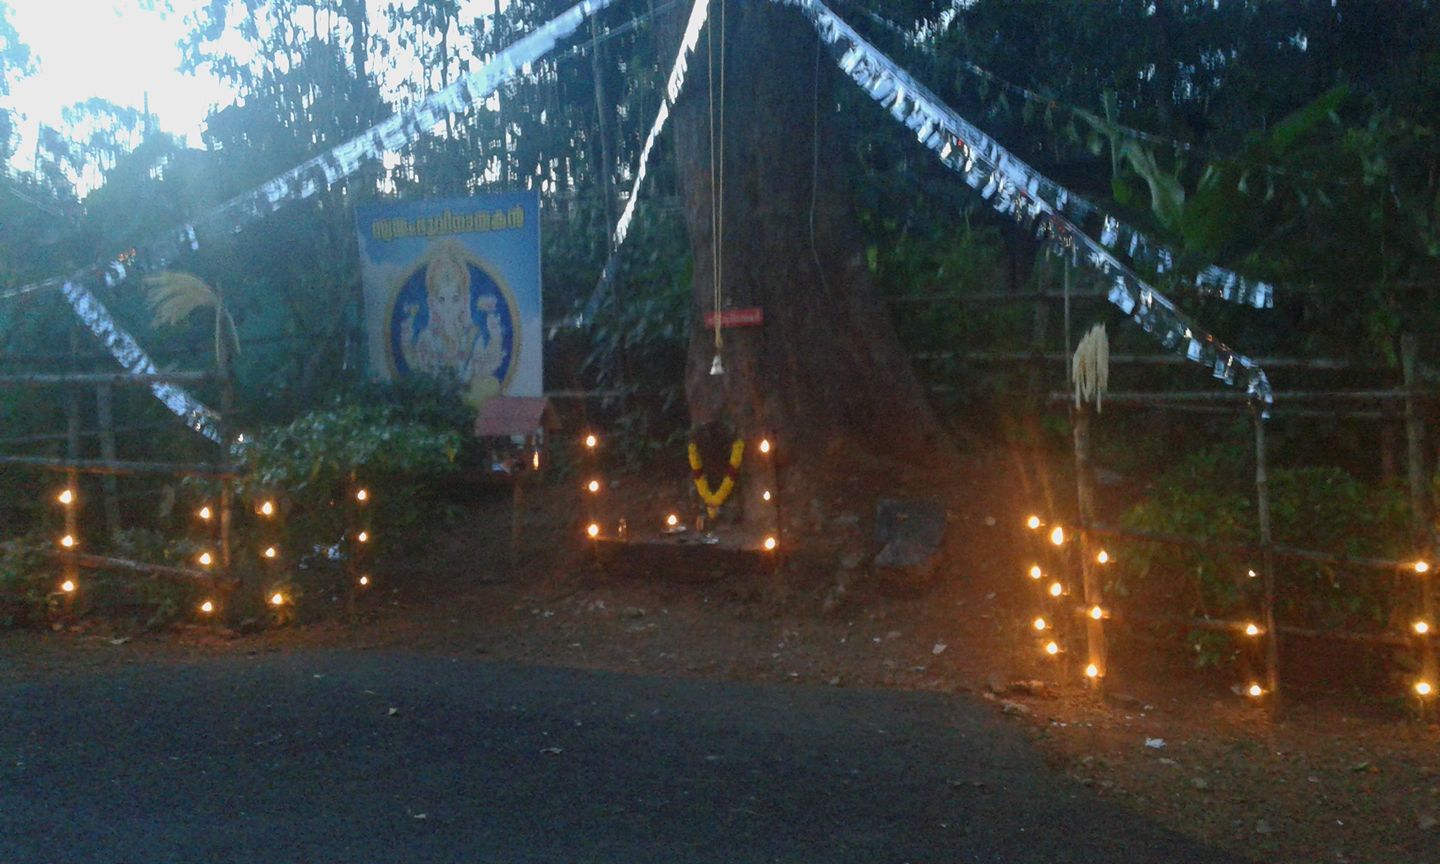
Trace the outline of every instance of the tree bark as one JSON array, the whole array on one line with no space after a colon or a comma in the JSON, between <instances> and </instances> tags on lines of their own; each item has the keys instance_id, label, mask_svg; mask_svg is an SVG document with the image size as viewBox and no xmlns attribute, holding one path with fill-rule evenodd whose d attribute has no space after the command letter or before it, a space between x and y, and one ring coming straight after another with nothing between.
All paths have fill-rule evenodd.
<instances>
[{"instance_id":1,"label":"tree bark","mask_svg":"<svg viewBox=\"0 0 1440 864\"><path fill-rule=\"evenodd\" d=\"M929 464L953 451L894 332L889 314L872 282L850 195L848 145L832 133L838 71L799 12L769 3L711 2L713 69L706 36L701 37L673 118L679 186L694 257L691 337L685 384L693 424L721 421L745 437L775 434L793 469L822 458L836 438L855 438L871 453ZM716 345L704 316L714 308L714 228L711 199L722 190L722 308L761 307L764 326L723 331L723 375L710 375ZM687 10L684 3L662 34L661 57L673 57ZM723 171L712 179L710 86L713 82L716 153L723 153ZM726 20L725 71L722 94L720 30Z\"/></svg>"}]
</instances>

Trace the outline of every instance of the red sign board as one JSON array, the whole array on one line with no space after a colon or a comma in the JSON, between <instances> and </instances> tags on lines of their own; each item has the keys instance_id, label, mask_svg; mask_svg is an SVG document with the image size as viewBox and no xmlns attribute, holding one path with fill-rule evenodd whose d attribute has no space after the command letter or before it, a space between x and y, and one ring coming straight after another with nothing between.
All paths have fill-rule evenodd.
<instances>
[{"instance_id":1,"label":"red sign board","mask_svg":"<svg viewBox=\"0 0 1440 864\"><path fill-rule=\"evenodd\" d=\"M763 309L759 307L751 307L747 308L731 309L722 310L720 314L720 326L723 328L754 327L763 325ZM705 328L711 328L715 327L715 312L707 312L705 318Z\"/></svg>"}]
</instances>

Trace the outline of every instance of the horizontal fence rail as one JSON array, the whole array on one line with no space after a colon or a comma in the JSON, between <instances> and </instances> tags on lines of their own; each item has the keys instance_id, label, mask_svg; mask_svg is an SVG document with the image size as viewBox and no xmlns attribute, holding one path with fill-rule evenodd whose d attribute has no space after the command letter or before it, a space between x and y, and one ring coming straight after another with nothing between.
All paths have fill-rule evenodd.
<instances>
[{"instance_id":1,"label":"horizontal fence rail","mask_svg":"<svg viewBox=\"0 0 1440 864\"><path fill-rule=\"evenodd\" d=\"M1232 403L1249 403L1249 396L1241 390L1208 390L1204 391L1129 391L1106 392L1103 397L1103 403L1118 404L1130 403L1139 404L1151 404L1163 402ZM1348 390L1276 391L1274 395L1276 404L1298 401L1403 401L1412 394L1400 389L1380 390ZM1055 391L1048 396L1051 402L1074 401L1073 392ZM1434 390L1412 395L1435 396Z\"/></svg>"},{"instance_id":2,"label":"horizontal fence rail","mask_svg":"<svg viewBox=\"0 0 1440 864\"><path fill-rule=\"evenodd\" d=\"M1058 352L1023 352L922 351L910 353L913 359L930 361L951 359L1000 364L1026 364L1038 362L1061 364L1069 362L1071 356ZM1382 367L1374 367L1339 359L1312 359L1285 357L1259 357L1254 361L1265 369L1290 369L1314 371L1380 371ZM1178 355L1144 354L1110 354L1108 360L1113 365L1163 366L1190 367L1194 362Z\"/></svg>"},{"instance_id":3,"label":"horizontal fence rail","mask_svg":"<svg viewBox=\"0 0 1440 864\"><path fill-rule=\"evenodd\" d=\"M979 292L971 293L941 292L932 294L891 296L886 298L887 302L898 305L915 304L944 304L989 303L998 304L1032 302L1063 302L1068 296L1063 292ZM1104 298L1108 296L1105 292L1086 291L1068 293L1069 300L1080 300Z\"/></svg>"},{"instance_id":4,"label":"horizontal fence rail","mask_svg":"<svg viewBox=\"0 0 1440 864\"><path fill-rule=\"evenodd\" d=\"M1084 529L1097 535L1203 549L1236 552L1258 555L1263 554L1264 544L1259 542L1231 541L1197 537L1183 534L1147 531L1102 524L1092 524ZM1280 544L1272 544L1270 548L1273 554L1279 557L1345 567L1350 566L1391 572L1413 569L1415 562L1362 556L1341 555Z\"/></svg>"},{"instance_id":5,"label":"horizontal fence rail","mask_svg":"<svg viewBox=\"0 0 1440 864\"><path fill-rule=\"evenodd\" d=\"M1230 633L1244 635L1251 621L1143 613L1117 609L1113 614L1113 619L1118 623L1145 623L1169 625L1186 628ZM1401 647L1411 647L1418 641L1414 638L1392 633L1307 628L1288 624L1276 624L1276 632L1282 635L1318 639L1332 639L1367 644L1374 644Z\"/></svg>"},{"instance_id":6,"label":"horizontal fence rail","mask_svg":"<svg viewBox=\"0 0 1440 864\"><path fill-rule=\"evenodd\" d=\"M120 372L90 373L35 373L0 375L0 387L90 386L100 385L121 386L146 386L159 383L199 383L216 379L218 375L211 371L174 371L143 374Z\"/></svg>"},{"instance_id":7,"label":"horizontal fence rail","mask_svg":"<svg viewBox=\"0 0 1440 864\"><path fill-rule=\"evenodd\" d=\"M211 477L222 479L232 479L239 476L234 467L191 463L144 462L117 460L80 460L0 454L0 465L11 465L36 468L41 470L87 474L112 475L165 474L180 476Z\"/></svg>"},{"instance_id":8,"label":"horizontal fence rail","mask_svg":"<svg viewBox=\"0 0 1440 864\"><path fill-rule=\"evenodd\" d=\"M154 564L106 556L69 552L54 552L53 557L57 560L83 569L98 570L117 570L185 579L207 581L215 579L215 574L206 571L176 566ZM217 584L227 584L223 581Z\"/></svg>"},{"instance_id":9,"label":"horizontal fence rail","mask_svg":"<svg viewBox=\"0 0 1440 864\"><path fill-rule=\"evenodd\" d=\"M100 438L106 436L173 429L176 425L172 422L166 422L117 427L113 429L80 430L77 434L81 438ZM71 436L67 433L40 433L37 434L0 438L0 447L63 442L68 441Z\"/></svg>"}]
</instances>

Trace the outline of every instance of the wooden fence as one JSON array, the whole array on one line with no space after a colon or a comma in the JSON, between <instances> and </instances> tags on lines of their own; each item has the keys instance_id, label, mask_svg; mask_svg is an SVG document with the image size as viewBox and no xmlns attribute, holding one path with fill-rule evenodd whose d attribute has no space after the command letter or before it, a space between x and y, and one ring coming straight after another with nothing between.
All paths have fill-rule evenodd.
<instances>
[{"instance_id":1,"label":"wooden fence","mask_svg":"<svg viewBox=\"0 0 1440 864\"><path fill-rule=\"evenodd\" d=\"M68 608L77 589L79 570L125 571L209 586L212 596L205 604L205 613L218 613L237 582L232 571L232 525L234 514L234 470L228 463L229 421L233 412L234 392L228 343L222 342L215 370L142 373L80 371L82 363L101 360L102 354L82 354L80 330L72 330L69 354L43 356L52 368L63 357L64 372L14 372L0 375L0 389L24 388L61 391L66 419L65 432L16 435L0 438L0 447L13 448L64 442L64 457L0 453L0 465L63 475L63 486L54 496L64 515L64 531L51 555L60 564L62 580L58 586ZM220 483L220 501L213 514L207 504L204 513L218 525L215 552L204 551L193 567L155 563L81 552L80 510L89 497L83 487L82 476L98 476L106 530L114 538L122 531L122 513L117 476L148 475L212 478ZM208 382L219 383L220 403L216 424L221 441L211 461L194 463L126 460L118 456L117 435L173 427L173 422L120 427L114 419L114 391L121 387L147 387L162 383L191 385ZM82 429L82 395L94 389L96 429ZM97 458L86 458L83 441L96 440ZM38 361L36 357L0 357L0 361Z\"/></svg>"},{"instance_id":2,"label":"wooden fence","mask_svg":"<svg viewBox=\"0 0 1440 864\"><path fill-rule=\"evenodd\" d=\"M1095 409L1076 405L1071 392L1040 393L1047 368L1070 368L1071 303L1103 301L1102 294L1046 290L1002 293L936 293L891 299L892 304L1031 304L1034 317L1029 351L930 351L913 354L917 361L958 361L976 365L1019 366L1029 370L1025 398L1032 406L1066 404L1072 432L1078 523L1061 545L1079 550L1068 562L1077 567L1083 606L1070 601L1070 588L1059 582L1047 582L1039 565L1031 572L1051 602L1084 617L1085 678L1097 689L1103 688L1107 663L1106 622L1136 620L1103 596L1101 540L1107 538L1242 553L1256 558L1255 577L1262 584L1261 606L1254 621L1175 616L1166 620L1194 628L1241 634L1258 640L1265 683L1253 682L1246 689L1250 696L1264 697L1273 713L1281 709L1281 635L1411 647L1421 670L1413 682L1414 694L1424 701L1440 688L1433 638L1437 627L1433 579L1437 564L1433 498L1425 465L1424 405L1438 393L1433 387L1438 375L1420 365L1414 335L1401 338L1401 375L1342 358L1257 357L1261 368L1306 373L1364 373L1392 380L1388 386L1277 391L1269 419L1261 416L1243 393L1224 387L1204 391L1110 392L1103 397L1107 406L1156 409L1204 415L1250 415L1253 439L1257 543L1229 543L1198 536L1139 531L1099 521L1094 465ZM1403 560L1347 556L1285 544L1272 535L1267 426L1293 419L1369 420L1403 424L1413 555ZM1415 574L1417 616L1405 633L1306 628L1276 621L1276 568L1283 559L1386 572ZM1179 355L1116 354L1109 355L1112 366L1179 368L1194 365ZM1064 352L1048 349L1050 308L1063 303ZM1057 624L1068 627L1071 617L1063 613L1057 622L1038 616L1033 623L1042 633ZM1063 647L1047 633L1041 639L1047 653L1059 654ZM1033 516L1039 546L1050 546L1040 527L1053 525ZM1051 549L1048 560L1064 567L1066 557Z\"/></svg>"}]
</instances>

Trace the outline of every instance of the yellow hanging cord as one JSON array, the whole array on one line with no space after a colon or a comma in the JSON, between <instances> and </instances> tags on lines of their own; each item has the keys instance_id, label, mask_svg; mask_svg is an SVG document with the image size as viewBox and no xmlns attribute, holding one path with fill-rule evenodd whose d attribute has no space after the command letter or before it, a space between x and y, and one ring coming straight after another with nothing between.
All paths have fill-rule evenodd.
<instances>
[{"instance_id":1,"label":"yellow hanging cord","mask_svg":"<svg viewBox=\"0 0 1440 864\"><path fill-rule=\"evenodd\" d=\"M721 315L723 300L723 261L724 135L725 63L726 42L725 27L726 2L721 0L720 31L720 104L719 143L717 147L714 71L714 56L713 17L707 25L707 75L709 106L712 254L713 303L715 352L710 371L710 375L722 375L724 370L721 354L723 345Z\"/></svg>"},{"instance_id":2,"label":"yellow hanging cord","mask_svg":"<svg viewBox=\"0 0 1440 864\"><path fill-rule=\"evenodd\" d=\"M720 33L720 65L719 146L717 186L717 209L715 262L716 267L714 307L715 311L715 326L714 330L716 357L720 355L723 342L721 322L721 311L723 300L724 199L725 171L725 127L726 49L727 45L726 18L727 0L721 0Z\"/></svg>"}]
</instances>

